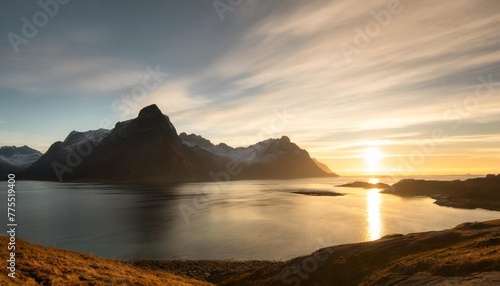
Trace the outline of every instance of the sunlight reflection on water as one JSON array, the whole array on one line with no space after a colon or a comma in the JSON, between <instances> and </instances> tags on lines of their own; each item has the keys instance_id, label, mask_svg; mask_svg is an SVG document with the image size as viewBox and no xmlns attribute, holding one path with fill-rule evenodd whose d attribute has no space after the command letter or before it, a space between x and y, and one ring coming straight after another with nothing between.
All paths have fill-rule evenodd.
<instances>
[{"instance_id":1,"label":"sunlight reflection on water","mask_svg":"<svg viewBox=\"0 0 500 286\"><path fill-rule=\"evenodd\" d=\"M380 211L381 196L378 189L374 188L369 190L367 194L367 222L368 226L366 238L368 240L375 240L381 238L382 229L382 225Z\"/></svg>"},{"instance_id":2,"label":"sunlight reflection on water","mask_svg":"<svg viewBox=\"0 0 500 286\"><path fill-rule=\"evenodd\" d=\"M19 192L19 220L23 222L18 234L20 238L34 243L82 252L104 257L128 260L143 259L193 259L286 260L313 252L317 249L334 245L373 240L388 234L428 231L450 228L467 221L480 221L498 219L498 212L477 209L473 210L448 208L435 205L432 198L404 198L388 194L380 193L380 189L349 188L335 186L356 181L368 181L369 177L343 177L337 178L260 181L229 181L219 187L219 183L154 184L120 185L72 184L48 182L20 181L16 186ZM322 190L342 193L344 196L308 196L292 193L297 190ZM384 178L382 183L393 184L398 178ZM6 205L0 203L0 213L7 212ZM185 220L184 206L187 206L189 221ZM452 180L458 177L436 177L440 179Z\"/></svg>"}]
</instances>

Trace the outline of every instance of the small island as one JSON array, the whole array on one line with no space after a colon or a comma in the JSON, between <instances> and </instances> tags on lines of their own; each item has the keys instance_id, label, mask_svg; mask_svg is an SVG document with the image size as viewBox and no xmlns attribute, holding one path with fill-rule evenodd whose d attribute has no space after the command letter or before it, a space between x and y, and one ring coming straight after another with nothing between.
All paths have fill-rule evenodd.
<instances>
[{"instance_id":1,"label":"small island","mask_svg":"<svg viewBox=\"0 0 500 286\"><path fill-rule=\"evenodd\" d=\"M298 191L294 191L291 193L298 194L312 196L344 196L344 194L331 191L319 190L296 190Z\"/></svg>"},{"instance_id":2,"label":"small island","mask_svg":"<svg viewBox=\"0 0 500 286\"><path fill-rule=\"evenodd\" d=\"M361 188L367 189L376 188L382 189L386 189L391 186L390 185L383 183L379 182L377 183L373 183L361 181L355 181L355 182L339 185L336 187L342 187Z\"/></svg>"}]
</instances>

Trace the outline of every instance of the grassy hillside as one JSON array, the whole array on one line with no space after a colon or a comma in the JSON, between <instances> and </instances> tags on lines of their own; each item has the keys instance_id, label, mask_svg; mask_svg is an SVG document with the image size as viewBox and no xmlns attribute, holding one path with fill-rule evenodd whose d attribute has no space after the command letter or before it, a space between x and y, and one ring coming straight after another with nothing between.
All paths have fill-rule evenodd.
<instances>
[{"instance_id":1,"label":"grassy hillside","mask_svg":"<svg viewBox=\"0 0 500 286\"><path fill-rule=\"evenodd\" d=\"M217 282L218 285L370 285L500 285L500 220L481 223L470 223L460 225L450 230L402 235L391 235L376 241L336 246L325 248L307 256L295 258L283 265L278 265L260 269L241 272Z\"/></svg>"},{"instance_id":2,"label":"grassy hillside","mask_svg":"<svg viewBox=\"0 0 500 286\"><path fill-rule=\"evenodd\" d=\"M17 246L16 261L17 261L16 278L14 279L7 277L7 269L2 266L2 275L0 275L0 285L105 285L195 285L204 286L213 284L196 280L192 278L178 276L166 271L155 271L134 267L128 264L118 261L108 260L85 254L33 245L18 239L16 242ZM8 241L8 237L0 237L0 256L3 260L8 257L7 245ZM2 264L6 265L5 260Z\"/></svg>"},{"instance_id":3,"label":"grassy hillside","mask_svg":"<svg viewBox=\"0 0 500 286\"><path fill-rule=\"evenodd\" d=\"M102 259L89 255L38 246L18 240L17 276L15 283L5 274L0 276L0 285L224 285L228 286L253 285L390 285L500 285L500 220L479 223L465 223L449 230L437 231L404 235L390 235L376 241L335 246L318 250L310 255L296 258L286 262L250 261L146 261L124 262ZM7 237L0 237L1 257L8 257L6 248Z\"/></svg>"}]
</instances>

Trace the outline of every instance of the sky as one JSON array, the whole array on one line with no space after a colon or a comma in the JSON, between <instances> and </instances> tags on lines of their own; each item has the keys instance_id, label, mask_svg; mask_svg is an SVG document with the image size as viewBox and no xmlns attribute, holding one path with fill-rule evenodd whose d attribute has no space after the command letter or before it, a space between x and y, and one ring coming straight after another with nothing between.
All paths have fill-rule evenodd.
<instances>
[{"instance_id":1,"label":"sky","mask_svg":"<svg viewBox=\"0 0 500 286\"><path fill-rule=\"evenodd\" d=\"M216 143L224 142L232 146L247 146L266 139L286 136L340 175L371 174L475 174L500 173L500 2L495 0L458 1L277 1L244 0L98 1L57 0L23 1L0 0L0 145L26 145L45 152L54 141L61 141L73 130L83 131L101 128L112 129L116 122L134 118L142 107L155 103L171 120L178 132L196 133Z\"/></svg>"}]
</instances>

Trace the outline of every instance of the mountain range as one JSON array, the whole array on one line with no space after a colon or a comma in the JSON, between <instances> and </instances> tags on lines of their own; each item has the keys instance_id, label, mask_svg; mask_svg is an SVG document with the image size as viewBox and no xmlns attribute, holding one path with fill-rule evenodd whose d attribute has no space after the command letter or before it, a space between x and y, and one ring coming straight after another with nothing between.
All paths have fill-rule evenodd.
<instances>
[{"instance_id":1,"label":"mountain range","mask_svg":"<svg viewBox=\"0 0 500 286\"><path fill-rule=\"evenodd\" d=\"M10 173L17 173L28 167L36 161L42 156L42 153L27 146L18 147L14 146L4 146L0 148L0 175L3 179Z\"/></svg>"},{"instance_id":2,"label":"mountain range","mask_svg":"<svg viewBox=\"0 0 500 286\"><path fill-rule=\"evenodd\" d=\"M234 148L224 143L215 144L199 135L182 133L178 134L168 116L164 115L156 105L150 105L141 110L137 118L117 123L112 130L101 129L82 132L72 131L65 140L53 143L44 155L26 146L20 147L2 147L0 154L0 173L16 172L18 178L28 180L105 182L175 182L198 181L220 181L254 179L287 179L313 177L329 177L337 175L329 170L325 165L310 157L307 151L299 147L284 136L278 139L268 139L250 146ZM19 161L20 156L25 156L25 160Z\"/></svg>"}]
</instances>

